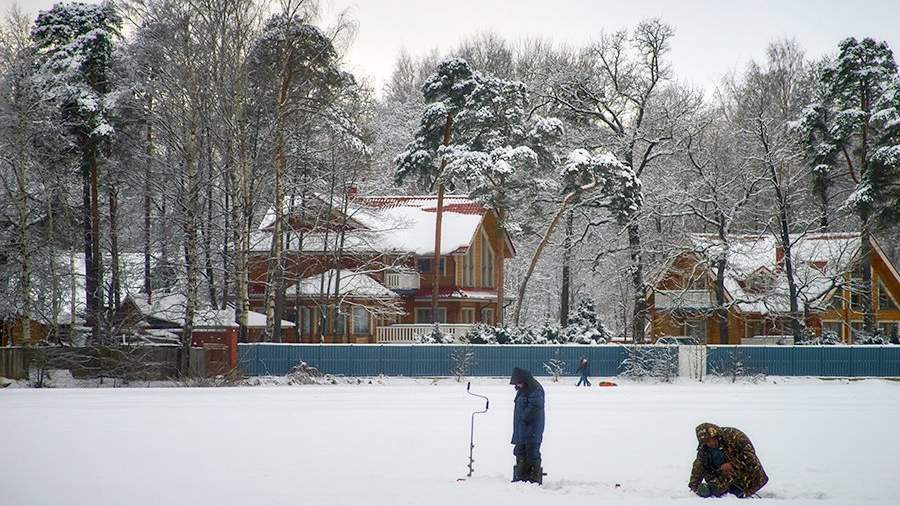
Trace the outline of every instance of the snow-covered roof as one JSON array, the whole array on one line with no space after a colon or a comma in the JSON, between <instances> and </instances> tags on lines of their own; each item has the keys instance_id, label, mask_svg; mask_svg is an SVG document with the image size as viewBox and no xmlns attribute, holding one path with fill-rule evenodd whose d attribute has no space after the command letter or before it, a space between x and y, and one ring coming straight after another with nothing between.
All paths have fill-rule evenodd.
<instances>
[{"instance_id":1,"label":"snow-covered roof","mask_svg":"<svg viewBox=\"0 0 900 506\"><path fill-rule=\"evenodd\" d=\"M783 269L779 243L775 237L768 235L730 236L728 245L725 287L728 296L740 311L756 313L785 312L789 307L787 280ZM822 233L791 236L791 250L796 279L801 300L812 301L815 306L823 306L827 304L830 292L843 283L844 274L852 270L852 264L860 247L860 235L853 233ZM696 234L690 237L693 244L693 251L710 270L710 275L715 277L711 267L725 248L716 235ZM753 290L747 283L755 279L761 279L767 282L767 289L763 291Z\"/></svg>"},{"instance_id":2,"label":"snow-covered roof","mask_svg":"<svg viewBox=\"0 0 900 506\"><path fill-rule=\"evenodd\" d=\"M129 297L144 317L151 317L169 322L178 327L183 326L186 300L185 296L181 294L170 294L162 296L154 295L148 303L147 294L136 294ZM194 328L208 328L237 327L235 309L231 307L223 309L213 309L205 304L195 309L194 320ZM248 311L248 328L264 328L266 324L266 316L260 312ZM285 328L296 326L293 322L282 320L281 326Z\"/></svg>"},{"instance_id":3,"label":"snow-covered roof","mask_svg":"<svg viewBox=\"0 0 900 506\"><path fill-rule=\"evenodd\" d=\"M367 274L345 269L332 269L319 274L302 279L297 283L286 289L286 296L295 297L299 294L302 297L318 298L334 296L334 288L337 283L341 298L356 298L379 299L395 298L400 297L395 292L389 289Z\"/></svg>"},{"instance_id":4,"label":"snow-covered roof","mask_svg":"<svg viewBox=\"0 0 900 506\"><path fill-rule=\"evenodd\" d=\"M425 255L434 254L434 234L436 223L437 198L433 196L355 196L347 202L347 216L352 227L344 235L343 251ZM441 229L442 233L441 254L464 253L473 240L486 212L485 207L463 196L444 196L444 210ZM303 234L302 252L321 252L335 249L336 235L334 231L311 230ZM268 251L271 246L271 234L268 230L274 219L274 211L270 208L253 239L253 251ZM288 242L285 246L285 250L301 250L298 234L288 234ZM343 204L334 204L339 210Z\"/></svg>"}]
</instances>

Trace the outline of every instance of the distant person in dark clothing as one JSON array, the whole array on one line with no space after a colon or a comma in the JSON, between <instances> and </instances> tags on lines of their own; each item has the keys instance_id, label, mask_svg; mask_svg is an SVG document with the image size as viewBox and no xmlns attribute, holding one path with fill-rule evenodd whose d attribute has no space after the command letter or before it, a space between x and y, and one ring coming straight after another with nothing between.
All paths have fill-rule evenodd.
<instances>
[{"instance_id":1,"label":"distant person in dark clothing","mask_svg":"<svg viewBox=\"0 0 900 506\"><path fill-rule=\"evenodd\" d=\"M584 357L582 357L577 371L580 372L580 378L576 386L589 386L591 385L588 378L589 374L589 361Z\"/></svg>"},{"instance_id":2,"label":"distant person in dark clothing","mask_svg":"<svg viewBox=\"0 0 900 506\"><path fill-rule=\"evenodd\" d=\"M516 459L513 481L528 481L534 483L541 483L543 475L540 450L545 423L544 412L544 391L542 387L528 370L518 368L514 368L510 381L516 390L513 425L513 433L511 442L514 446L514 455Z\"/></svg>"}]
</instances>

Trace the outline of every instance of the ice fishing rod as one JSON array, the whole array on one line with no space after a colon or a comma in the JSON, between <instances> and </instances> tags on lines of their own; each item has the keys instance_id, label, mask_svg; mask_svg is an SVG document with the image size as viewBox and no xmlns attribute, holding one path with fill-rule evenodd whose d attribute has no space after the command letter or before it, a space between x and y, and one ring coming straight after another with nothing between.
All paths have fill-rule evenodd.
<instances>
[{"instance_id":1,"label":"ice fishing rod","mask_svg":"<svg viewBox=\"0 0 900 506\"><path fill-rule=\"evenodd\" d=\"M471 392L471 382L467 382L467 392L468 394L485 400L485 406L483 410L475 411L471 415L470 438L470 451L468 467L469 471L467 477L471 477L474 471L474 466L473 468L474 461L473 454L475 445L474 444L474 426L475 416L478 414L482 414L487 412L489 408L489 399L485 396Z\"/></svg>"}]
</instances>

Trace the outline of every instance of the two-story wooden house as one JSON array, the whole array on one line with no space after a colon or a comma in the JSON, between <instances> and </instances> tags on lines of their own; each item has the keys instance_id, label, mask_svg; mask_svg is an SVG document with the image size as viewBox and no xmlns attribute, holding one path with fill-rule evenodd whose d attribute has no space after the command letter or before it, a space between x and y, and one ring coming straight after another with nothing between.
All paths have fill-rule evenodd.
<instances>
[{"instance_id":1,"label":"two-story wooden house","mask_svg":"<svg viewBox=\"0 0 900 506\"><path fill-rule=\"evenodd\" d=\"M514 255L515 251L508 235L497 227L496 213L463 196L446 196L444 202L440 266L433 265L436 216L436 196L363 196L349 190L347 195L333 200L318 195L295 201L284 213L285 319L296 322L301 342L355 343L408 342L431 330L436 321L445 333L460 334L477 322L494 323L499 322L498 289L504 281L504 261ZM259 311L264 307L275 212L270 209L255 235L250 262L250 308ZM432 287L436 277L439 283L439 301L436 314L431 314Z\"/></svg>"},{"instance_id":2,"label":"two-story wooden house","mask_svg":"<svg viewBox=\"0 0 900 506\"><path fill-rule=\"evenodd\" d=\"M716 263L725 250L716 236L697 234L690 237L692 246L671 259L648 298L652 334L655 339L665 335L688 335L710 344L739 344L746 337L789 334L789 292L784 269L784 253L772 236L740 236L729 238L724 280L726 306L728 311L728 336L720 336L715 294ZM850 344L863 327L863 314L859 311L862 275L859 261L860 235L851 233L823 233L792 237L792 255L800 310L809 329L821 336L823 332L830 332ZM886 338L896 338L900 325L900 275L877 242L872 240L871 272L872 284L871 299L877 327Z\"/></svg>"}]
</instances>

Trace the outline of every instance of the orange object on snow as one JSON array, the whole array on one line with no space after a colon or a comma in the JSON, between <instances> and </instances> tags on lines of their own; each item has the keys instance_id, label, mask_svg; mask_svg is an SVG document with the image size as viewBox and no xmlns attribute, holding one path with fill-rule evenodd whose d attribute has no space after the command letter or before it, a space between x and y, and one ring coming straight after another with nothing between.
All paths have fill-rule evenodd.
<instances>
[{"instance_id":1,"label":"orange object on snow","mask_svg":"<svg viewBox=\"0 0 900 506\"><path fill-rule=\"evenodd\" d=\"M617 384L613 382L607 381L601 381L596 384L600 387L612 387L617 386Z\"/></svg>"}]
</instances>

